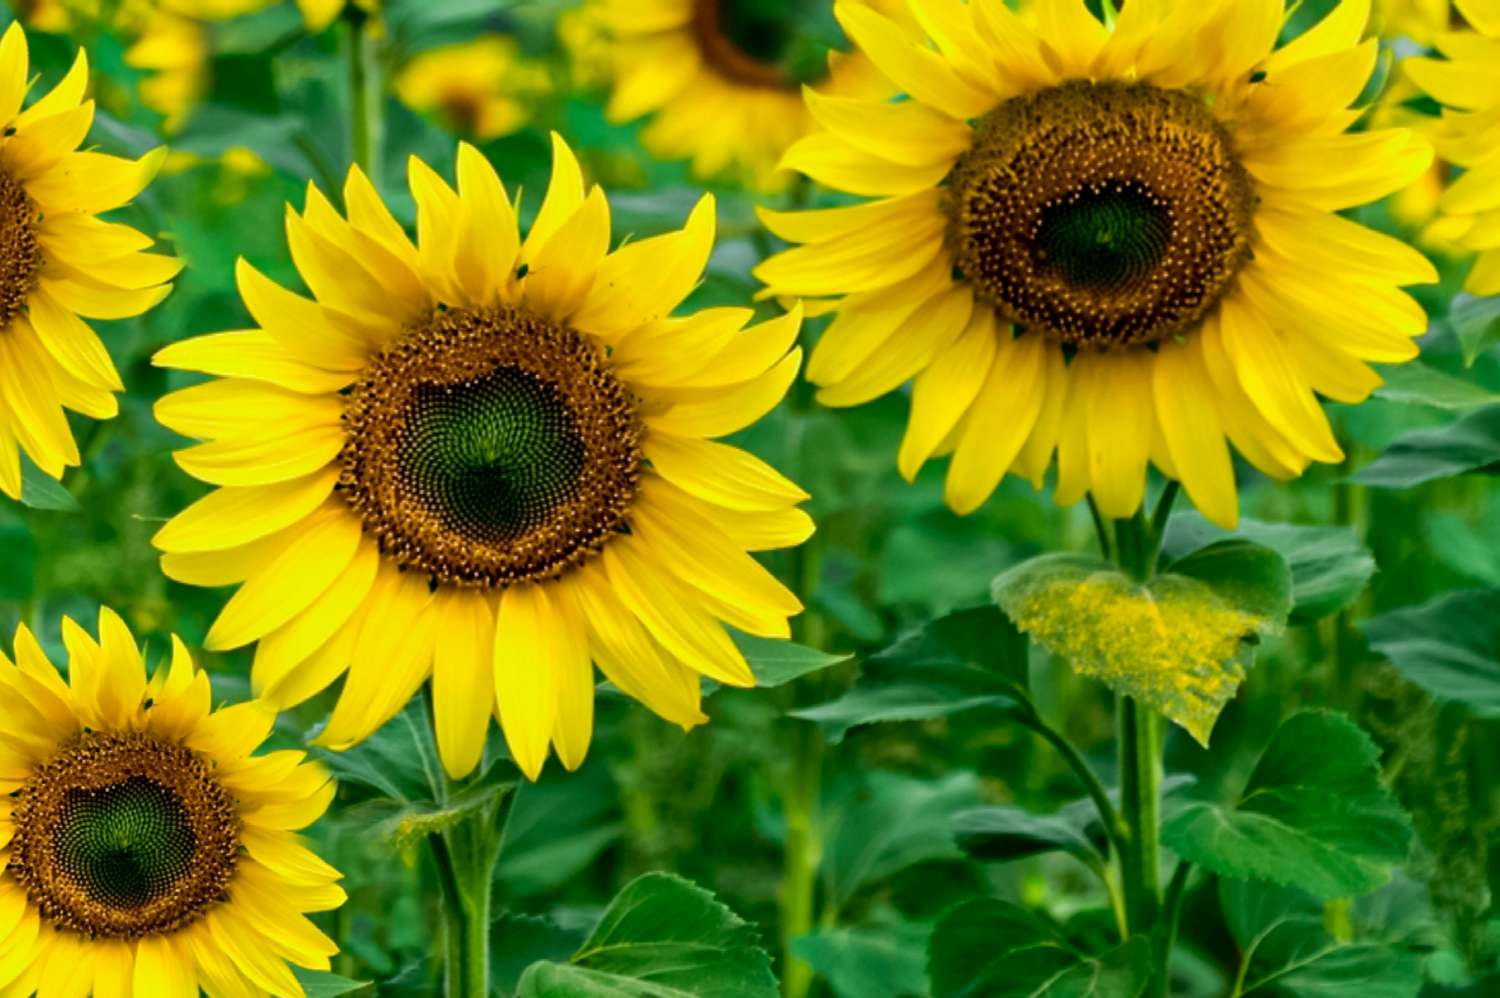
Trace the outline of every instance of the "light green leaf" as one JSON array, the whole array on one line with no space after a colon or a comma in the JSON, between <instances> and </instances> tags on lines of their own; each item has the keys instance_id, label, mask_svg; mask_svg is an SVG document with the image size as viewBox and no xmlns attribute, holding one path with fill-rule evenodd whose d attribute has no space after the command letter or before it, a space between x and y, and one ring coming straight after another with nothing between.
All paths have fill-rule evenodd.
<instances>
[{"instance_id":1,"label":"light green leaf","mask_svg":"<svg viewBox=\"0 0 1500 998\"><path fill-rule=\"evenodd\" d=\"M1381 366L1377 370L1386 383L1375 390L1374 395L1385 400L1407 404L1415 404L1453 410L1469 409L1500 403L1500 395L1474 383L1443 372L1419 361L1412 361L1404 364Z\"/></svg>"},{"instance_id":2,"label":"light green leaf","mask_svg":"<svg viewBox=\"0 0 1500 998\"><path fill-rule=\"evenodd\" d=\"M353 980L336 974L293 966L292 970L298 981L305 990L307 998L333 998L360 993L374 994L371 982Z\"/></svg>"},{"instance_id":3,"label":"light green leaf","mask_svg":"<svg viewBox=\"0 0 1500 998\"><path fill-rule=\"evenodd\" d=\"M1356 993L1361 998L1412 998L1420 991L1423 979L1421 957L1410 947L1396 940L1362 938L1340 942L1328 932L1324 904L1302 891L1259 881L1220 879L1220 905L1239 950L1244 971L1242 996L1305 998L1339 998Z\"/></svg>"},{"instance_id":4,"label":"light green leaf","mask_svg":"<svg viewBox=\"0 0 1500 998\"><path fill-rule=\"evenodd\" d=\"M1075 555L1044 555L1019 565L997 578L992 586L995 600L1021 630L1070 663L1079 674L1099 679L1115 691L1136 698L1183 727L1204 746L1220 712L1244 678L1246 653L1261 634L1279 630L1290 602L1290 579L1284 563L1273 551L1241 541L1225 541L1196 552L1178 563L1182 567L1142 585L1101 560Z\"/></svg>"},{"instance_id":5,"label":"light green leaf","mask_svg":"<svg viewBox=\"0 0 1500 998\"><path fill-rule=\"evenodd\" d=\"M656 873L636 878L615 897L588 938L567 963L539 962L528 968L517 986L520 998L765 998L776 998L779 990L766 953L759 945L757 931L707 892L688 881L670 874Z\"/></svg>"},{"instance_id":6,"label":"light green leaf","mask_svg":"<svg viewBox=\"0 0 1500 998\"><path fill-rule=\"evenodd\" d=\"M795 642L763 638L736 632L734 639L755 676L757 687L776 688L807 674L820 671L850 661L853 656L848 654L840 655L830 654Z\"/></svg>"},{"instance_id":7,"label":"light green leaf","mask_svg":"<svg viewBox=\"0 0 1500 998\"><path fill-rule=\"evenodd\" d=\"M1374 461L1352 476L1353 482L1381 488L1404 489L1427 482L1488 469L1500 462L1500 405L1469 412L1452 423L1440 427L1411 431L1400 436Z\"/></svg>"},{"instance_id":8,"label":"light green leaf","mask_svg":"<svg viewBox=\"0 0 1500 998\"><path fill-rule=\"evenodd\" d=\"M34 465L23 452L21 458L22 495L21 502L28 507L43 510L67 512L79 511L80 507L75 497L59 482L51 478Z\"/></svg>"},{"instance_id":9,"label":"light green leaf","mask_svg":"<svg viewBox=\"0 0 1500 998\"><path fill-rule=\"evenodd\" d=\"M929 949L929 972L934 998L1134 998L1143 991L1151 976L1152 958L1150 945L1143 936L1098 956L1078 950L1052 925L1018 906L996 899L978 899L962 903L945 915L935 927Z\"/></svg>"},{"instance_id":10,"label":"light green leaf","mask_svg":"<svg viewBox=\"0 0 1500 998\"><path fill-rule=\"evenodd\" d=\"M1458 703L1482 717L1500 716L1500 589L1449 593L1424 605L1396 610L1361 623L1372 649L1387 658L1406 679L1422 688L1438 700Z\"/></svg>"},{"instance_id":11,"label":"light green leaf","mask_svg":"<svg viewBox=\"0 0 1500 998\"><path fill-rule=\"evenodd\" d=\"M1472 366L1477 357L1500 341L1500 297L1478 298L1461 292L1454 299L1449 309L1447 321L1454 331L1462 349L1466 366Z\"/></svg>"},{"instance_id":12,"label":"light green leaf","mask_svg":"<svg viewBox=\"0 0 1500 998\"><path fill-rule=\"evenodd\" d=\"M894 923L818 930L798 938L792 944L792 952L809 964L839 998L906 998L927 993L926 953L931 926L909 923Z\"/></svg>"},{"instance_id":13,"label":"light green leaf","mask_svg":"<svg viewBox=\"0 0 1500 998\"><path fill-rule=\"evenodd\" d=\"M1378 752L1368 736L1345 717L1328 712L1310 711L1291 716L1277 730L1250 777L1244 792L1234 805L1200 802L1186 805L1163 824L1162 841L1181 856L1223 876L1264 879L1298 886L1323 898L1364 894L1388 880L1391 869L1405 859L1411 835L1409 820L1380 780Z\"/></svg>"},{"instance_id":14,"label":"light green leaf","mask_svg":"<svg viewBox=\"0 0 1500 998\"><path fill-rule=\"evenodd\" d=\"M992 606L961 610L929 622L862 663L859 679L849 691L831 702L792 712L792 716L819 722L831 741L838 742L853 727L879 722L927 720L978 708L1004 710L1015 707L1024 695L1027 661L1025 641L1008 619Z\"/></svg>"}]
</instances>

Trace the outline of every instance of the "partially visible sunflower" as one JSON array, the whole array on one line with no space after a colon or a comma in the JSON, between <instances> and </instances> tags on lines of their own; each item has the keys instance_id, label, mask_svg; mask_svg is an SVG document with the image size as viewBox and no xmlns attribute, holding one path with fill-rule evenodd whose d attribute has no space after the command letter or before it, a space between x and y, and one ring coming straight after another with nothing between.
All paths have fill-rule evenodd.
<instances>
[{"instance_id":1,"label":"partially visible sunflower","mask_svg":"<svg viewBox=\"0 0 1500 998\"><path fill-rule=\"evenodd\" d=\"M1436 35L1449 27L1452 11L1450 0L1375 0L1371 27L1380 36L1392 40L1404 38L1423 46L1430 45Z\"/></svg>"},{"instance_id":2,"label":"partially visible sunflower","mask_svg":"<svg viewBox=\"0 0 1500 998\"><path fill-rule=\"evenodd\" d=\"M1466 171L1448 186L1437 202L1442 215L1433 228L1435 233L1460 248L1478 255L1464 287L1472 294L1483 296L1500 294L1500 157L1495 153L1500 147L1500 0L1455 0L1455 5L1474 30L1445 32L1436 36L1435 46L1447 59L1415 58L1403 62L1406 72L1421 89L1444 106L1443 118L1433 133L1440 156Z\"/></svg>"},{"instance_id":3,"label":"partially visible sunflower","mask_svg":"<svg viewBox=\"0 0 1500 998\"><path fill-rule=\"evenodd\" d=\"M169 132L177 131L209 87L209 42L203 24L158 5L144 10L134 30L135 40L124 54L126 65L152 73L139 83L141 102L164 116L163 128Z\"/></svg>"},{"instance_id":4,"label":"partially visible sunflower","mask_svg":"<svg viewBox=\"0 0 1500 998\"><path fill-rule=\"evenodd\" d=\"M31 83L26 35L14 22L0 41L0 313L0 492L19 499L21 484L18 446L46 474L56 479L81 459L63 409L70 409L100 420L117 414L115 394L123 388L110 356L83 318L114 319L138 315L164 299L182 263L174 258L144 253L153 239L123 224L102 222L95 215L130 202L155 175L165 151L158 149L135 162L92 151L75 151L90 129L95 105L83 98L89 80L86 59L81 51L69 73L50 93L21 110Z\"/></svg>"},{"instance_id":5,"label":"partially visible sunflower","mask_svg":"<svg viewBox=\"0 0 1500 998\"><path fill-rule=\"evenodd\" d=\"M572 152L555 137L552 182L524 242L509 194L476 148L459 145L457 192L416 157L409 162L419 238L414 246L357 167L344 188L347 219L311 186L303 213L287 212L292 257L316 301L286 291L240 261L238 287L259 328L191 339L162 350L156 363L219 376L162 398L155 410L163 425L208 442L177 452L179 466L219 489L175 517L155 537L167 576L195 585L240 585L205 639L211 649L258 642L251 677L256 692L283 706L303 701L348 672L321 742L340 749L362 740L397 712L430 675L441 759L455 778L475 769L495 712L517 765L535 779L553 745L568 769L581 764L593 733L594 663L622 690L684 728L700 723L700 673L731 685L752 686L755 678L723 624L766 637L786 637L798 600L747 553L798 544L813 530L799 489L760 460L713 439L753 423L777 404L799 368L798 313L748 327L750 309L722 308L669 317L700 280L714 240L714 202L705 196L680 232L635 241L611 253L609 207L600 188L586 189Z\"/></svg>"},{"instance_id":6,"label":"partially visible sunflower","mask_svg":"<svg viewBox=\"0 0 1500 998\"><path fill-rule=\"evenodd\" d=\"M305 993L287 964L326 970L337 947L306 918L306 913L334 909L345 901L337 872L311 852L295 833L322 815L336 790L328 774L296 750L253 755L272 728L275 712L254 701L212 710L210 684L179 639L150 679L139 648L120 618L107 609L100 612L98 641L66 617L62 635L69 657L66 682L24 625L15 632L13 661L0 652L0 684L6 707L0 714L0 852L0 988L5 994L82 995L187 998L202 990L214 998L259 994L299 997Z\"/></svg>"},{"instance_id":7,"label":"partially visible sunflower","mask_svg":"<svg viewBox=\"0 0 1500 998\"><path fill-rule=\"evenodd\" d=\"M365 15L373 17L379 15L380 5L379 0L296 0L297 5L303 16L305 25L310 32L317 33L327 28L348 8L353 8Z\"/></svg>"},{"instance_id":8,"label":"partially visible sunflower","mask_svg":"<svg viewBox=\"0 0 1500 998\"><path fill-rule=\"evenodd\" d=\"M777 169L782 154L812 126L800 94L804 84L838 96L880 98L891 96L891 86L862 55L826 51L826 44L806 29L819 8L797 0L591 0L585 11L609 36L607 59L614 86L605 112L612 121L625 122L650 114L654 117L641 133L644 146L662 159L690 159L694 173L704 179L725 176L762 189L782 188L791 178ZM901 0L874 0L875 4L902 18Z\"/></svg>"},{"instance_id":9,"label":"partially visible sunflower","mask_svg":"<svg viewBox=\"0 0 1500 998\"><path fill-rule=\"evenodd\" d=\"M483 141L515 132L530 119L530 106L552 88L546 68L521 56L515 39L504 36L486 36L422 52L412 59L397 73L392 87L403 103L417 111L434 115L448 129Z\"/></svg>"},{"instance_id":10,"label":"partially visible sunflower","mask_svg":"<svg viewBox=\"0 0 1500 998\"><path fill-rule=\"evenodd\" d=\"M1034 28L1001 4L910 0L920 33L862 3L839 2L834 9L847 34L908 96L897 103L807 94L810 111L823 127L791 148L786 161L826 187L870 198L859 205L796 213L762 212L767 227L798 246L758 267L767 294L831 298L837 314L809 360L808 373L825 405L859 405L915 379L910 420L897 463L908 479L933 456L951 453L945 497L959 513L976 509L1011 471L1040 484L1057 455L1056 501L1071 505L1089 492L1105 516L1129 517L1141 507L1148 463L1180 481L1205 515L1224 526L1236 523L1238 504L1229 444L1269 476L1291 479L1312 462L1342 459L1317 396L1359 402L1382 382L1366 363L1410 360L1427 317L1399 285L1435 280L1435 271L1421 253L1336 214L1408 185L1432 160L1432 149L1406 129L1346 134L1378 54L1375 40L1362 41L1370 0L1346 0L1313 29L1278 49L1285 12L1282 0L1131 0L1108 29L1078 0L1037 0Z\"/></svg>"}]
</instances>

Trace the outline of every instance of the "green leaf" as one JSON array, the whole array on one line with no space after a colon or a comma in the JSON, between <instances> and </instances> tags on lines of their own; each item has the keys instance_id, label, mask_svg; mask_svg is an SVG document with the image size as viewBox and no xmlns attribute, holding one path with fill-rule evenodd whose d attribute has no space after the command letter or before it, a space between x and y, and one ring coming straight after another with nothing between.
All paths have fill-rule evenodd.
<instances>
[{"instance_id":1,"label":"green leaf","mask_svg":"<svg viewBox=\"0 0 1500 998\"><path fill-rule=\"evenodd\" d=\"M570 774L551 769L538 783L523 782L518 786L506 827L504 845L496 874L499 895L509 900L541 895L578 879L625 830L618 815L620 793L606 764L586 764L579 772Z\"/></svg>"},{"instance_id":2,"label":"green leaf","mask_svg":"<svg viewBox=\"0 0 1500 998\"><path fill-rule=\"evenodd\" d=\"M1294 998L1339 998L1356 993L1361 998L1412 998L1422 989L1422 958L1410 947L1393 940L1377 939L1339 941L1326 929L1324 904L1302 891L1257 881L1221 879L1219 886L1220 906L1241 954L1244 970L1242 995L1287 996Z\"/></svg>"},{"instance_id":3,"label":"green leaf","mask_svg":"<svg viewBox=\"0 0 1500 998\"><path fill-rule=\"evenodd\" d=\"M930 933L930 926L910 923L894 923L817 930L794 940L791 951L810 965L818 976L825 980L838 998L902 998L927 993L926 950Z\"/></svg>"},{"instance_id":4,"label":"green leaf","mask_svg":"<svg viewBox=\"0 0 1500 998\"><path fill-rule=\"evenodd\" d=\"M1454 331L1462 349L1466 366L1472 366L1478 356L1500 342L1500 297L1488 298L1477 298L1465 293L1461 293L1454 298L1449 310L1447 321Z\"/></svg>"},{"instance_id":5,"label":"green leaf","mask_svg":"<svg viewBox=\"0 0 1500 998\"><path fill-rule=\"evenodd\" d=\"M1280 555L1244 541L1223 541L1183 558L1172 570L1143 585L1099 559L1067 554L1042 555L999 575L992 585L995 600L1021 630L1070 663L1079 674L1099 679L1116 692L1136 698L1183 727L1204 746L1219 713L1243 680L1248 653L1261 634L1279 631L1290 603L1290 576Z\"/></svg>"},{"instance_id":6,"label":"green leaf","mask_svg":"<svg viewBox=\"0 0 1500 998\"><path fill-rule=\"evenodd\" d=\"M690 882L670 874L656 873L637 877L614 898L589 937L567 963L539 962L527 969L518 986L519 998L684 998L776 998L779 989L767 954L760 947L756 930L708 893Z\"/></svg>"},{"instance_id":7,"label":"green leaf","mask_svg":"<svg viewBox=\"0 0 1500 998\"><path fill-rule=\"evenodd\" d=\"M565 961L584 942L585 932L562 926L551 918L508 912L494 919L491 925L491 980L493 989L506 996L514 994L521 976L528 967L539 961Z\"/></svg>"},{"instance_id":8,"label":"green leaf","mask_svg":"<svg viewBox=\"0 0 1500 998\"><path fill-rule=\"evenodd\" d=\"M1226 537L1240 537L1276 551L1286 561L1291 577L1292 610L1290 620L1304 623L1319 620L1350 605L1364 589L1375 572L1375 560L1351 528L1266 523L1244 518L1232 535L1190 511L1172 517L1164 546L1164 555L1176 557Z\"/></svg>"},{"instance_id":9,"label":"green leaf","mask_svg":"<svg viewBox=\"0 0 1500 998\"><path fill-rule=\"evenodd\" d=\"M336 974L293 966L293 973L306 992L307 998L335 998L339 996L355 994L372 988L371 982L353 980Z\"/></svg>"},{"instance_id":10,"label":"green leaf","mask_svg":"<svg viewBox=\"0 0 1500 998\"><path fill-rule=\"evenodd\" d=\"M1403 364L1380 366L1377 371L1386 383L1374 391L1374 395L1388 401L1454 410L1470 409L1500 403L1500 395L1474 383L1443 372L1419 361L1412 361Z\"/></svg>"},{"instance_id":11,"label":"green leaf","mask_svg":"<svg viewBox=\"0 0 1500 998\"><path fill-rule=\"evenodd\" d=\"M1439 700L1458 703L1484 718L1500 716L1500 589L1449 593L1424 605L1397 610L1361 622L1372 649L1388 659L1401 675Z\"/></svg>"},{"instance_id":12,"label":"green leaf","mask_svg":"<svg viewBox=\"0 0 1500 998\"><path fill-rule=\"evenodd\" d=\"M34 465L23 452L21 458L22 495L21 502L28 507L43 510L69 512L79 511L80 507L74 496L65 489L61 483L47 475Z\"/></svg>"},{"instance_id":13,"label":"green leaf","mask_svg":"<svg viewBox=\"0 0 1500 998\"><path fill-rule=\"evenodd\" d=\"M358 784L396 802L429 802L437 799L442 782L442 774L436 748L421 700L417 699L363 742L343 752L318 750L317 754L342 784Z\"/></svg>"},{"instance_id":14,"label":"green leaf","mask_svg":"<svg viewBox=\"0 0 1500 998\"><path fill-rule=\"evenodd\" d=\"M1473 411L1444 426L1408 432L1397 438L1376 460L1353 475L1352 482L1376 487L1398 489L1409 488L1422 483L1488 469L1500 462L1500 405Z\"/></svg>"},{"instance_id":15,"label":"green leaf","mask_svg":"<svg viewBox=\"0 0 1500 998\"><path fill-rule=\"evenodd\" d=\"M1151 977L1152 958L1150 945L1143 936L1098 956L1082 952L1066 939L1056 927L1018 906L996 899L975 899L961 904L946 914L933 930L928 965L934 998L1133 998L1143 991Z\"/></svg>"},{"instance_id":16,"label":"green leaf","mask_svg":"<svg viewBox=\"0 0 1500 998\"><path fill-rule=\"evenodd\" d=\"M768 639L736 632L733 637L755 675L757 687L776 688L803 676L850 661L853 656L848 654L835 655L789 641Z\"/></svg>"},{"instance_id":17,"label":"green leaf","mask_svg":"<svg viewBox=\"0 0 1500 998\"><path fill-rule=\"evenodd\" d=\"M1381 782L1376 747L1362 730L1344 717L1329 712L1311 711L1293 715L1278 728L1255 768L1241 797L1233 806L1203 802L1188 804L1164 822L1162 841L1182 857L1224 876L1262 879L1299 886L1323 898L1364 894L1386 882L1393 867L1405 859L1411 836L1410 821Z\"/></svg>"},{"instance_id":18,"label":"green leaf","mask_svg":"<svg viewBox=\"0 0 1500 998\"><path fill-rule=\"evenodd\" d=\"M2 523L0 527L0 598L25 600L33 594L35 587L35 569L37 554L37 545L26 523Z\"/></svg>"},{"instance_id":19,"label":"green leaf","mask_svg":"<svg viewBox=\"0 0 1500 998\"><path fill-rule=\"evenodd\" d=\"M962 856L952 840L952 815L980 804L978 782L972 773L956 772L934 782L894 773L876 771L857 776L840 786L825 805L825 837L821 873L830 904L841 908L860 890L919 863Z\"/></svg>"},{"instance_id":20,"label":"green leaf","mask_svg":"<svg viewBox=\"0 0 1500 998\"><path fill-rule=\"evenodd\" d=\"M1038 814L1015 807L988 807L961 812L954 816L952 827L955 839L960 849L979 860L1008 861L1054 851L1068 852L1092 865L1102 863L1104 859L1088 829L1099 821L1092 801L1081 801L1050 814Z\"/></svg>"},{"instance_id":21,"label":"green leaf","mask_svg":"<svg viewBox=\"0 0 1500 998\"><path fill-rule=\"evenodd\" d=\"M831 741L838 742L853 727L881 722L927 720L978 708L1005 710L1015 707L1024 695L1027 666L1025 641L1006 617L990 606L962 610L928 622L862 663L859 679L847 693L831 702L792 712L792 716L818 721Z\"/></svg>"}]
</instances>

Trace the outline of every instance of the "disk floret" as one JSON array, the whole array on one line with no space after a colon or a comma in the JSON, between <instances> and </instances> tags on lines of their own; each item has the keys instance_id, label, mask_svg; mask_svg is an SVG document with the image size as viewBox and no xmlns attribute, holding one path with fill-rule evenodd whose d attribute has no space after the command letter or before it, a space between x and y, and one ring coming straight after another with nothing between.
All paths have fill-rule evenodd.
<instances>
[{"instance_id":1,"label":"disk floret","mask_svg":"<svg viewBox=\"0 0 1500 998\"><path fill-rule=\"evenodd\" d=\"M0 330L7 328L15 317L25 311L27 300L37 286L43 260L37 235L38 207L21 184L0 168Z\"/></svg>"},{"instance_id":2,"label":"disk floret","mask_svg":"<svg viewBox=\"0 0 1500 998\"><path fill-rule=\"evenodd\" d=\"M949 241L957 268L1003 317L1066 345L1104 349L1159 341L1192 327L1216 304L1250 254L1254 193L1224 131L1199 96L1142 83L1071 81L1004 101L978 123L972 148L958 160L950 176Z\"/></svg>"},{"instance_id":3,"label":"disk floret","mask_svg":"<svg viewBox=\"0 0 1500 998\"><path fill-rule=\"evenodd\" d=\"M130 938L173 932L195 921L224 897L240 856L240 821L234 798L215 777L208 763L195 751L144 732L99 732L86 730L38 768L16 794L12 817L15 829L8 870L23 887L43 918L89 937Z\"/></svg>"},{"instance_id":4,"label":"disk floret","mask_svg":"<svg viewBox=\"0 0 1500 998\"><path fill-rule=\"evenodd\" d=\"M493 588L555 577L592 555L624 527L640 476L642 429L634 397L605 364L602 349L576 331L517 308L440 309L408 329L392 349L377 357L347 397L340 488L368 532L403 568L428 574L436 583Z\"/></svg>"}]
</instances>

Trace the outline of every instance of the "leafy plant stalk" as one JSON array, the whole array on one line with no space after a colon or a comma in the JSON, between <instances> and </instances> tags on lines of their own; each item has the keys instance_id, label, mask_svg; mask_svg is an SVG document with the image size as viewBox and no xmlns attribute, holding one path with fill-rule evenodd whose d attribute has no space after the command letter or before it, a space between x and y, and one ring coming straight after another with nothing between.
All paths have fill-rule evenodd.
<instances>
[{"instance_id":1,"label":"leafy plant stalk","mask_svg":"<svg viewBox=\"0 0 1500 998\"><path fill-rule=\"evenodd\" d=\"M351 149L353 160L365 173L377 190L381 186L380 169L383 135L383 91L377 50L378 46L371 17L351 4L344 13L347 30L345 49L348 71L351 131Z\"/></svg>"}]
</instances>

